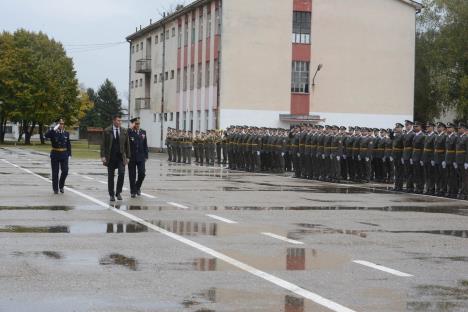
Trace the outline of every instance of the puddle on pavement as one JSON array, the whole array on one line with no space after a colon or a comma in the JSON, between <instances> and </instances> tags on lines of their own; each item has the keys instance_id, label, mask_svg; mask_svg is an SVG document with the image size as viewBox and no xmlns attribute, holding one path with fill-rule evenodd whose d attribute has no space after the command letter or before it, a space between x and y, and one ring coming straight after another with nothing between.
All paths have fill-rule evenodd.
<instances>
[{"instance_id":1,"label":"puddle on pavement","mask_svg":"<svg viewBox=\"0 0 468 312\"><path fill-rule=\"evenodd\" d=\"M280 293L270 292L247 291L237 289L215 288L214 287L197 293L194 293L189 297L181 302L182 306L186 309L196 309L195 312L213 312L217 311L211 307L215 304L226 308L231 307L238 309L262 312L280 311L287 312L293 312L330 311L323 307L301 298L290 295L285 295Z\"/></svg>"},{"instance_id":2,"label":"puddle on pavement","mask_svg":"<svg viewBox=\"0 0 468 312\"><path fill-rule=\"evenodd\" d=\"M122 266L127 268L133 271L136 271L138 267L138 263L136 259L135 258L127 257L123 255L114 253L116 254L111 254L102 258L98 261L100 265L108 266L106 265Z\"/></svg>"},{"instance_id":3,"label":"puddle on pavement","mask_svg":"<svg viewBox=\"0 0 468 312\"><path fill-rule=\"evenodd\" d=\"M260 207L258 206L226 206L224 210L299 210L322 211L340 210L372 211L395 212L411 212L434 213L451 214L468 216L468 206L395 206L373 207L359 207L337 206L290 206L292 207L284 206Z\"/></svg>"},{"instance_id":4,"label":"puddle on pavement","mask_svg":"<svg viewBox=\"0 0 468 312\"><path fill-rule=\"evenodd\" d=\"M332 228L317 224L297 223L296 225L302 228L288 232L288 238L295 239L300 239L302 236L310 234L341 234L352 235L360 237L365 238L371 233L383 233L406 234L426 234L441 235L457 237L464 238L468 238L468 230L429 230L425 231L421 230L409 231L404 230L400 231L382 230L360 230L340 229Z\"/></svg>"},{"instance_id":5,"label":"puddle on pavement","mask_svg":"<svg viewBox=\"0 0 468 312\"><path fill-rule=\"evenodd\" d=\"M78 235L125 233L137 233L148 232L148 227L134 222L126 223L122 222L112 223L104 223L84 222L69 225L51 226L22 226L14 225L0 226L0 233L64 233ZM194 236L199 235L218 236L218 224L216 223L184 221L163 221L159 220L157 221L148 221L148 222L166 230L183 236Z\"/></svg>"},{"instance_id":6,"label":"puddle on pavement","mask_svg":"<svg viewBox=\"0 0 468 312\"><path fill-rule=\"evenodd\" d=\"M407 307L409 311L466 311L468 299L468 280L459 280L456 286L428 285L421 285L416 287L418 301L414 301L408 302Z\"/></svg>"},{"instance_id":7,"label":"puddle on pavement","mask_svg":"<svg viewBox=\"0 0 468 312\"><path fill-rule=\"evenodd\" d=\"M0 211L9 210L41 210L60 211L69 211L74 209L74 207L72 206L0 206Z\"/></svg>"},{"instance_id":8,"label":"puddle on pavement","mask_svg":"<svg viewBox=\"0 0 468 312\"><path fill-rule=\"evenodd\" d=\"M431 261L437 263L444 263L448 261L457 262L468 262L468 257L466 256L453 256L441 257L421 256L417 256L419 257L415 257L412 259L422 260L426 260Z\"/></svg>"},{"instance_id":9,"label":"puddle on pavement","mask_svg":"<svg viewBox=\"0 0 468 312\"><path fill-rule=\"evenodd\" d=\"M377 227L380 225L376 224L367 222L356 222L358 223L371 226Z\"/></svg>"},{"instance_id":10,"label":"puddle on pavement","mask_svg":"<svg viewBox=\"0 0 468 312\"><path fill-rule=\"evenodd\" d=\"M288 248L279 253L270 254L270 256L254 254L247 254L236 252L222 252L231 257L261 270L274 271L303 271L319 269L336 269L341 267L346 264L351 260L350 256L311 249L301 248ZM183 262L170 264L171 269L178 270L190 270L203 272L208 271L235 271L240 270L225 262L214 258L205 258L197 258L190 262Z\"/></svg>"},{"instance_id":11,"label":"puddle on pavement","mask_svg":"<svg viewBox=\"0 0 468 312\"><path fill-rule=\"evenodd\" d=\"M13 174L11 172L0 172L0 175L6 175Z\"/></svg>"},{"instance_id":12,"label":"puddle on pavement","mask_svg":"<svg viewBox=\"0 0 468 312\"><path fill-rule=\"evenodd\" d=\"M55 251L51 251L31 252L22 252L16 251L18 252L13 252L12 255L18 257L31 256L31 255L36 257L43 256L47 258L58 260L63 258L63 255L60 253Z\"/></svg>"}]
</instances>

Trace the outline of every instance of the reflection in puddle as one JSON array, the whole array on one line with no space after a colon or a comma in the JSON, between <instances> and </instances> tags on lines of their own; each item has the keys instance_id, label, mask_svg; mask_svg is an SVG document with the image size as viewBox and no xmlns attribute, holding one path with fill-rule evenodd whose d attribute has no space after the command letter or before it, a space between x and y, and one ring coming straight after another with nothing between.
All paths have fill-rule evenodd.
<instances>
[{"instance_id":1,"label":"reflection in puddle","mask_svg":"<svg viewBox=\"0 0 468 312\"><path fill-rule=\"evenodd\" d=\"M34 227L14 226L7 226L0 228L0 233L70 233L69 227L65 226L61 226L39 227Z\"/></svg>"},{"instance_id":2,"label":"reflection in puddle","mask_svg":"<svg viewBox=\"0 0 468 312\"><path fill-rule=\"evenodd\" d=\"M69 211L74 209L74 207L70 206L0 206L0 211L3 210L42 210L61 211Z\"/></svg>"},{"instance_id":3,"label":"reflection in puddle","mask_svg":"<svg viewBox=\"0 0 468 312\"><path fill-rule=\"evenodd\" d=\"M468 206L427 206L423 207L413 206L395 206L373 207L326 206L274 206L270 207L248 206L226 206L224 210L300 210L321 211L344 210L373 211L396 212L414 212L435 213L452 214L468 216Z\"/></svg>"},{"instance_id":4,"label":"reflection in puddle","mask_svg":"<svg viewBox=\"0 0 468 312\"><path fill-rule=\"evenodd\" d=\"M133 271L137 271L138 261L133 258L127 257L120 254L111 254L109 255L104 257L99 260L99 264L102 265L114 265L123 266Z\"/></svg>"},{"instance_id":5,"label":"reflection in puddle","mask_svg":"<svg viewBox=\"0 0 468 312\"><path fill-rule=\"evenodd\" d=\"M353 235L365 238L367 237L368 233L384 233L423 234L427 234L442 235L451 236L463 238L468 238L468 230L429 230L425 231L421 230L409 231L404 230L400 231L378 230L356 230L340 229L330 228L319 224L315 224L299 223L298 226L306 229L299 229L292 231L288 232L288 238L297 239L306 234L342 234Z\"/></svg>"},{"instance_id":6,"label":"reflection in puddle","mask_svg":"<svg viewBox=\"0 0 468 312\"><path fill-rule=\"evenodd\" d=\"M302 271L316 269L334 269L342 266L349 262L351 258L347 256L322 251L318 251L314 249L296 248L288 248L280 253L275 253L269 256L253 254L247 254L224 252L229 256L254 267L264 270L289 271ZM216 258L197 258L192 262L174 263L176 270L191 270L203 272L208 271L232 271L237 269L229 264Z\"/></svg>"},{"instance_id":7,"label":"reflection in puddle","mask_svg":"<svg viewBox=\"0 0 468 312\"><path fill-rule=\"evenodd\" d=\"M407 307L409 311L466 311L468 299L468 280L460 280L455 287L436 285L421 285L416 287L418 301L408 302ZM423 300L427 297L431 298L428 300Z\"/></svg>"}]
</instances>

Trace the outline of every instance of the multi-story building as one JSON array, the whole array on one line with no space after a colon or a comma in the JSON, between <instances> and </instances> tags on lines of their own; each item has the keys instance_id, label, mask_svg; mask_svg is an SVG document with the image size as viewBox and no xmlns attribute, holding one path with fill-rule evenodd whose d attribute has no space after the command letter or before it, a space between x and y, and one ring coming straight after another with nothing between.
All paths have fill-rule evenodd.
<instances>
[{"instance_id":1,"label":"multi-story building","mask_svg":"<svg viewBox=\"0 0 468 312\"><path fill-rule=\"evenodd\" d=\"M422 8L419 3L409 0L197 0L127 37L130 47L130 115L141 117L152 147L164 147L164 139L167 127L202 131L234 125L253 125L275 127L289 127L291 123L308 122L323 122L344 125L359 125L389 127L397 121L413 118L415 50L415 15Z\"/></svg>"}]
</instances>

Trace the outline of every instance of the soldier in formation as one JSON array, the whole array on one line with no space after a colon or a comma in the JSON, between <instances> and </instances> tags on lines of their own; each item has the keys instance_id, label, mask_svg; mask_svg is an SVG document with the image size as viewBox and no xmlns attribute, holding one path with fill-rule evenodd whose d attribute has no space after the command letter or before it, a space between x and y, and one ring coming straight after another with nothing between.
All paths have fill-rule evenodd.
<instances>
[{"instance_id":1,"label":"soldier in formation","mask_svg":"<svg viewBox=\"0 0 468 312\"><path fill-rule=\"evenodd\" d=\"M288 129L261 127L232 126L224 131L211 130L204 133L169 129L167 139L169 161L175 162L191 163L192 152L198 165L227 165L229 169L253 172L264 172L279 173L292 172L295 178L319 180L329 182L337 182L350 181L360 183L376 182L394 184L394 190L422 194L464 199L468 199L468 132L466 124L423 123L406 120L404 124L396 123L393 129L358 127L346 127L334 125L297 125Z\"/></svg>"}]
</instances>

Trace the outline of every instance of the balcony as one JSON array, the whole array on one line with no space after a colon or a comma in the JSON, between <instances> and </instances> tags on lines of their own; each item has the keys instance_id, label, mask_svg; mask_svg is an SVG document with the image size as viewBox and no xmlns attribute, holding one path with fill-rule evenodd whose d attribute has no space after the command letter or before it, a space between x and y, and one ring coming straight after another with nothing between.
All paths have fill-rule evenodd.
<instances>
[{"instance_id":1,"label":"balcony","mask_svg":"<svg viewBox=\"0 0 468 312\"><path fill-rule=\"evenodd\" d=\"M150 109L150 98L136 98L135 101L135 109L137 110Z\"/></svg>"},{"instance_id":2,"label":"balcony","mask_svg":"<svg viewBox=\"0 0 468 312\"><path fill-rule=\"evenodd\" d=\"M151 59L141 59L136 61L136 68L135 73L151 73Z\"/></svg>"}]
</instances>

